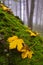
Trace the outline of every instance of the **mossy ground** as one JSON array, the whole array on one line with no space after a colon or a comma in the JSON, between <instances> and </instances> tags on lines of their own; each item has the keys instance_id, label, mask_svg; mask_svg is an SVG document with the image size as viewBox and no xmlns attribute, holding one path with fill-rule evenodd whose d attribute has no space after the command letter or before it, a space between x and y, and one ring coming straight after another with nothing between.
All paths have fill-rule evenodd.
<instances>
[{"instance_id":1,"label":"mossy ground","mask_svg":"<svg viewBox=\"0 0 43 65\"><path fill-rule=\"evenodd\" d=\"M30 34L31 33L26 32L27 28L28 30L29 28L23 25L21 20L17 18L12 14L4 11L2 10L4 9L0 8L0 65L43 65L43 39L41 39L41 37L39 35L35 37L31 37ZM9 51L5 51L6 49L6 45L7 41L6 41L8 37L14 36L12 35L17 35L18 37L23 39L26 44L30 46L29 47L33 46L31 49L34 53L32 58L31 59L25 58L27 59L22 59L20 55L20 53L13 51L15 50L9 50L11 51L7 50Z\"/></svg>"}]
</instances>

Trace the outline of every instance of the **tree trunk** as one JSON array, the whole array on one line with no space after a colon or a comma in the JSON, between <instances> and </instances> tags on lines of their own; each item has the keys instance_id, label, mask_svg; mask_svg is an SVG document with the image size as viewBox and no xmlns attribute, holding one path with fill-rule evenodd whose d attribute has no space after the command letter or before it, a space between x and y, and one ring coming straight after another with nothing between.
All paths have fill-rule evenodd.
<instances>
[{"instance_id":1,"label":"tree trunk","mask_svg":"<svg viewBox=\"0 0 43 65\"><path fill-rule=\"evenodd\" d=\"M3 4L5 4L5 1L3 1Z\"/></svg>"},{"instance_id":2,"label":"tree trunk","mask_svg":"<svg viewBox=\"0 0 43 65\"><path fill-rule=\"evenodd\" d=\"M17 1L15 7L16 5L16 17L17 15Z\"/></svg>"},{"instance_id":3,"label":"tree trunk","mask_svg":"<svg viewBox=\"0 0 43 65\"><path fill-rule=\"evenodd\" d=\"M31 0L31 5L30 9L31 7L30 12L30 16L28 22L28 26L32 29L33 22L33 18L34 8L35 0Z\"/></svg>"},{"instance_id":4,"label":"tree trunk","mask_svg":"<svg viewBox=\"0 0 43 65\"><path fill-rule=\"evenodd\" d=\"M39 4L39 0L37 0L37 4L36 13L36 25L37 27L38 20L38 16Z\"/></svg>"},{"instance_id":5,"label":"tree trunk","mask_svg":"<svg viewBox=\"0 0 43 65\"><path fill-rule=\"evenodd\" d=\"M27 18L27 22L29 22L29 9L28 0L26 0L26 8Z\"/></svg>"},{"instance_id":6,"label":"tree trunk","mask_svg":"<svg viewBox=\"0 0 43 65\"><path fill-rule=\"evenodd\" d=\"M25 24L25 0L23 0L23 20Z\"/></svg>"},{"instance_id":7,"label":"tree trunk","mask_svg":"<svg viewBox=\"0 0 43 65\"><path fill-rule=\"evenodd\" d=\"M20 1L20 19L21 17L21 0Z\"/></svg>"},{"instance_id":8,"label":"tree trunk","mask_svg":"<svg viewBox=\"0 0 43 65\"><path fill-rule=\"evenodd\" d=\"M9 6L9 0L8 1L8 8Z\"/></svg>"}]
</instances>

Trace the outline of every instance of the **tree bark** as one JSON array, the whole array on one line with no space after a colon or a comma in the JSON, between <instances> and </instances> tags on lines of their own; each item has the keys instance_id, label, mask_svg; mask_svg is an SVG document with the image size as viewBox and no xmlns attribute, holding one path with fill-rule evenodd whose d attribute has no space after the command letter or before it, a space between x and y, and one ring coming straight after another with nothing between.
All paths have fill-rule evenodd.
<instances>
[{"instance_id":1,"label":"tree bark","mask_svg":"<svg viewBox=\"0 0 43 65\"><path fill-rule=\"evenodd\" d=\"M37 4L36 15L36 25L37 27L38 20L38 16L39 4L39 0L37 0Z\"/></svg>"},{"instance_id":2,"label":"tree bark","mask_svg":"<svg viewBox=\"0 0 43 65\"><path fill-rule=\"evenodd\" d=\"M20 1L20 19L21 17L21 0Z\"/></svg>"},{"instance_id":3,"label":"tree bark","mask_svg":"<svg viewBox=\"0 0 43 65\"><path fill-rule=\"evenodd\" d=\"M31 10L30 8L30 14L28 22L28 26L32 29L33 22L33 18L34 8L35 0L31 0L31 8L30 6Z\"/></svg>"},{"instance_id":4,"label":"tree bark","mask_svg":"<svg viewBox=\"0 0 43 65\"><path fill-rule=\"evenodd\" d=\"M26 8L27 18L27 22L29 22L29 9L28 0L26 0Z\"/></svg>"},{"instance_id":5,"label":"tree bark","mask_svg":"<svg viewBox=\"0 0 43 65\"><path fill-rule=\"evenodd\" d=\"M3 4L5 4L5 1L3 1Z\"/></svg>"},{"instance_id":6,"label":"tree bark","mask_svg":"<svg viewBox=\"0 0 43 65\"><path fill-rule=\"evenodd\" d=\"M23 0L23 20L25 24L25 0Z\"/></svg>"},{"instance_id":7,"label":"tree bark","mask_svg":"<svg viewBox=\"0 0 43 65\"><path fill-rule=\"evenodd\" d=\"M16 5L16 17L17 15L17 2L14 3L16 3L15 7Z\"/></svg>"}]
</instances>

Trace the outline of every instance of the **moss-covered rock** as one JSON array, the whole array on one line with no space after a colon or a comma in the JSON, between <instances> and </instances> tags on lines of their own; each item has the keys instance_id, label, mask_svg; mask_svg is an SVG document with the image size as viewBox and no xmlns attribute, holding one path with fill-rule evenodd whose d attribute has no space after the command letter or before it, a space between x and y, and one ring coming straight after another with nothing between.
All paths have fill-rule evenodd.
<instances>
[{"instance_id":1,"label":"moss-covered rock","mask_svg":"<svg viewBox=\"0 0 43 65\"><path fill-rule=\"evenodd\" d=\"M9 65L43 65L43 39L41 39L41 37L39 35L35 36L33 35L33 36L31 36L31 32L30 32L31 30L27 27L22 24L22 21L16 17L11 13L8 12L8 11L4 11L2 7L0 7L0 65L8 65L9 64ZM26 59L22 59L20 55L21 53L18 52L16 50L14 51L14 50L9 50L8 45L7 45L7 39L8 39L8 37L10 37L14 35L18 36L19 38L22 38L24 40L25 44L27 44L31 50L34 52L33 57L31 59L26 58ZM29 32L25 30L29 30ZM33 33L35 34L34 32L32 32ZM16 51L16 52L15 52Z\"/></svg>"}]
</instances>

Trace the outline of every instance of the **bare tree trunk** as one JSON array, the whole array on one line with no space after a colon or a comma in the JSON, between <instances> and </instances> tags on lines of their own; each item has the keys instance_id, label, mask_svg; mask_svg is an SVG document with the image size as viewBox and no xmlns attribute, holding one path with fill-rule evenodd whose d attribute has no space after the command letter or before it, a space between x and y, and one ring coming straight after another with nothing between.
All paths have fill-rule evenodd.
<instances>
[{"instance_id":1,"label":"bare tree trunk","mask_svg":"<svg viewBox=\"0 0 43 65\"><path fill-rule=\"evenodd\" d=\"M40 2L40 32L42 32L42 8L43 10L42 5L42 0Z\"/></svg>"},{"instance_id":2,"label":"bare tree trunk","mask_svg":"<svg viewBox=\"0 0 43 65\"><path fill-rule=\"evenodd\" d=\"M36 25L37 27L38 19L38 12L39 4L39 0L37 0L37 4L36 13Z\"/></svg>"},{"instance_id":3,"label":"bare tree trunk","mask_svg":"<svg viewBox=\"0 0 43 65\"><path fill-rule=\"evenodd\" d=\"M33 18L34 8L35 0L31 0L31 5L30 9L31 7L30 12L30 16L28 22L28 26L32 29L33 22Z\"/></svg>"},{"instance_id":4,"label":"bare tree trunk","mask_svg":"<svg viewBox=\"0 0 43 65\"><path fill-rule=\"evenodd\" d=\"M21 17L21 0L20 1L20 19Z\"/></svg>"},{"instance_id":5,"label":"bare tree trunk","mask_svg":"<svg viewBox=\"0 0 43 65\"><path fill-rule=\"evenodd\" d=\"M8 8L9 6L9 0L8 1Z\"/></svg>"},{"instance_id":6,"label":"bare tree trunk","mask_svg":"<svg viewBox=\"0 0 43 65\"><path fill-rule=\"evenodd\" d=\"M23 0L23 20L25 24L25 0Z\"/></svg>"},{"instance_id":7,"label":"bare tree trunk","mask_svg":"<svg viewBox=\"0 0 43 65\"><path fill-rule=\"evenodd\" d=\"M5 4L5 1L3 0L3 4Z\"/></svg>"},{"instance_id":8,"label":"bare tree trunk","mask_svg":"<svg viewBox=\"0 0 43 65\"><path fill-rule=\"evenodd\" d=\"M29 9L28 0L26 0L26 8L27 18L27 22L29 22Z\"/></svg>"},{"instance_id":9,"label":"bare tree trunk","mask_svg":"<svg viewBox=\"0 0 43 65\"><path fill-rule=\"evenodd\" d=\"M15 7L16 5L16 17L17 15L17 1Z\"/></svg>"}]
</instances>

